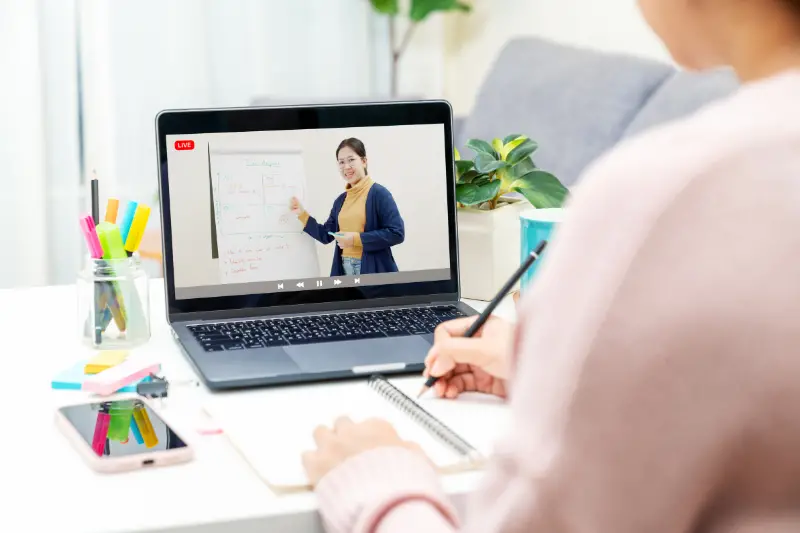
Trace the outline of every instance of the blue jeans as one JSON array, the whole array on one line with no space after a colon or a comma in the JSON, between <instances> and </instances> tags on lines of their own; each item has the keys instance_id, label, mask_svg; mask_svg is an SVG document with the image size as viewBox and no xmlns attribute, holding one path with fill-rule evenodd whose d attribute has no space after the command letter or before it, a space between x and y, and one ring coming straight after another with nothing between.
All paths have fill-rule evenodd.
<instances>
[{"instance_id":1,"label":"blue jeans","mask_svg":"<svg viewBox=\"0 0 800 533\"><path fill-rule=\"evenodd\" d=\"M361 274L361 259L354 258L348 257L342 257L342 263L345 275L352 276L354 275L357 276Z\"/></svg>"}]
</instances>

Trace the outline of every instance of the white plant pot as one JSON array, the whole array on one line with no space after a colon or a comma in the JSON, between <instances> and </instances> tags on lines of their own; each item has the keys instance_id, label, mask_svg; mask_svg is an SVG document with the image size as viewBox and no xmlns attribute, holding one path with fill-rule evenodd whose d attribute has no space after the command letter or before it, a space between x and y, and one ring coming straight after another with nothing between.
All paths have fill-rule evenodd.
<instances>
[{"instance_id":1,"label":"white plant pot","mask_svg":"<svg viewBox=\"0 0 800 533\"><path fill-rule=\"evenodd\" d=\"M491 211L470 208L458 208L459 265L461 288L461 297L469 299L488 301L492 299L520 264L520 213L531 207L526 201L515 201Z\"/></svg>"}]
</instances>

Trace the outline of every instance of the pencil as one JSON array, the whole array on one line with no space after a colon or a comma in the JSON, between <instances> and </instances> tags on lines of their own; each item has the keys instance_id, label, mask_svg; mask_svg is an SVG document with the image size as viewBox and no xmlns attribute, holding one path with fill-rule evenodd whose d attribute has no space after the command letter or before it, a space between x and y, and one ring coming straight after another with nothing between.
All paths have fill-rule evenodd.
<instances>
[{"instance_id":1,"label":"pencil","mask_svg":"<svg viewBox=\"0 0 800 533\"><path fill-rule=\"evenodd\" d=\"M495 309L512 289L515 284L541 255L547 245L547 241L543 240L531 254L526 259L507 281L475 321L465 333L464 338L472 338L486 323ZM417 397L418 399L426 392L438 381L439 377L430 376L424 384Z\"/></svg>"},{"instance_id":2,"label":"pencil","mask_svg":"<svg viewBox=\"0 0 800 533\"><path fill-rule=\"evenodd\" d=\"M99 204L99 189L97 177L95 169L93 172L93 177L91 181L91 203L92 217L96 226L100 223Z\"/></svg>"}]
</instances>

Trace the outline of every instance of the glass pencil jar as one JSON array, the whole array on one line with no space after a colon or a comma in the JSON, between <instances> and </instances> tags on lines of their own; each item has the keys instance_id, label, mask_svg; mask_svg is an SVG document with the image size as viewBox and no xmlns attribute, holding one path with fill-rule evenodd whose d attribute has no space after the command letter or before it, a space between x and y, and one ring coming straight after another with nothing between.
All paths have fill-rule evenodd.
<instances>
[{"instance_id":1,"label":"glass pencil jar","mask_svg":"<svg viewBox=\"0 0 800 533\"><path fill-rule=\"evenodd\" d=\"M142 269L138 255L134 255L123 259L88 259L77 280L78 314L81 336L85 344L95 349L127 349L142 345L150 339L151 331L149 297L149 281L146 272Z\"/></svg>"}]
</instances>

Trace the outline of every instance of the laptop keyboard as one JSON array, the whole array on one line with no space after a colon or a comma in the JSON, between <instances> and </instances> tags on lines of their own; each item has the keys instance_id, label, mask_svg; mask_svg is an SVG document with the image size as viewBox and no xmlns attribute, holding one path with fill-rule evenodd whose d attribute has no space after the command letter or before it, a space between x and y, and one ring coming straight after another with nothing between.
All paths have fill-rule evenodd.
<instances>
[{"instance_id":1,"label":"laptop keyboard","mask_svg":"<svg viewBox=\"0 0 800 533\"><path fill-rule=\"evenodd\" d=\"M403 336L432 333L440 323L466 315L454 306L438 306L437 307L409 308L361 312L350 312L287 318L191 325L187 327L207 352L248 349L361 339Z\"/></svg>"}]
</instances>

